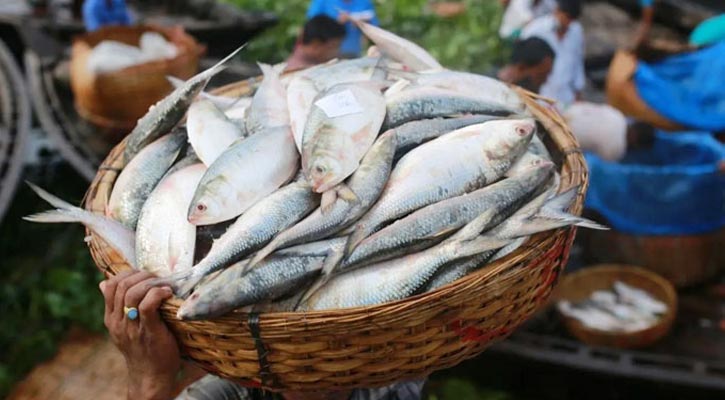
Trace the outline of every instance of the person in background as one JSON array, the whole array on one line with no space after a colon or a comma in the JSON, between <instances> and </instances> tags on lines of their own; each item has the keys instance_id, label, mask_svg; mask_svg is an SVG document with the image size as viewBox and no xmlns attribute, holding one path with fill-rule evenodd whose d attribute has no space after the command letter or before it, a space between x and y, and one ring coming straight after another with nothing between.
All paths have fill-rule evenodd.
<instances>
[{"instance_id":1,"label":"person in background","mask_svg":"<svg viewBox=\"0 0 725 400\"><path fill-rule=\"evenodd\" d=\"M287 60L285 70L288 71L304 68L327 62L339 56L341 42L345 36L345 27L335 20L325 15L317 15L306 22L293 52Z\"/></svg>"},{"instance_id":2,"label":"person in background","mask_svg":"<svg viewBox=\"0 0 725 400\"><path fill-rule=\"evenodd\" d=\"M212 393L220 395L219 400L249 400L265 398L261 390L243 387L237 384L205 373L192 365L183 365L176 339L160 316L159 308L164 301L173 296L170 287L153 287L152 282L156 276L144 271L124 271L100 283L99 287L105 302L104 324L108 330L111 340L124 356L127 367L127 400L151 399L158 400L213 400ZM420 400L425 379L395 383L381 388L319 393L281 393L281 399L288 400ZM175 397L180 382L195 381Z\"/></svg>"},{"instance_id":3,"label":"person in background","mask_svg":"<svg viewBox=\"0 0 725 400\"><path fill-rule=\"evenodd\" d=\"M654 0L638 0L639 4L641 8L641 15L639 25L636 31L635 36L634 49L640 45L646 41L652 26L654 13L654 9L653 6Z\"/></svg>"},{"instance_id":4,"label":"person in background","mask_svg":"<svg viewBox=\"0 0 725 400\"><path fill-rule=\"evenodd\" d=\"M503 81L515 84L530 91L538 93L541 86L546 80L552 69L555 57L555 53L549 44L541 38L535 37L514 41L510 62L499 71L498 78Z\"/></svg>"},{"instance_id":5,"label":"person in background","mask_svg":"<svg viewBox=\"0 0 725 400\"><path fill-rule=\"evenodd\" d=\"M125 0L85 0L82 11L84 24L87 31L94 31L104 26L111 25L130 25L132 22Z\"/></svg>"},{"instance_id":6,"label":"person in background","mask_svg":"<svg viewBox=\"0 0 725 400\"><path fill-rule=\"evenodd\" d=\"M581 11L581 5L579 0L557 0L557 10L552 14L541 17L533 21L524 28L521 35L522 39L533 37L538 37L546 41L551 47L556 55L552 70L540 91L541 95L558 101L561 109L565 108L579 98L585 85L584 62L584 36L582 26L577 20Z\"/></svg>"},{"instance_id":7,"label":"person in background","mask_svg":"<svg viewBox=\"0 0 725 400\"><path fill-rule=\"evenodd\" d=\"M362 32L351 22L351 18L368 22L374 25L379 25L372 0L313 0L308 8L307 15L308 19L320 14L323 14L337 20L339 23L344 24L346 33L340 48L340 56L344 58L354 58L360 56L362 49Z\"/></svg>"},{"instance_id":8,"label":"person in background","mask_svg":"<svg viewBox=\"0 0 725 400\"><path fill-rule=\"evenodd\" d=\"M563 114L568 123L569 127L579 143L582 150L591 152L605 160L615 162L621 160L630 149L643 149L651 147L655 139L654 127L642 122L635 122L628 124L626 117L618 110L606 104L599 104L588 102L576 102L566 109Z\"/></svg>"},{"instance_id":9,"label":"person in background","mask_svg":"<svg viewBox=\"0 0 725 400\"><path fill-rule=\"evenodd\" d=\"M502 4L505 8L501 25L499 29L499 36L503 39L514 40L518 38L522 30L528 23L537 18L554 12L556 8L556 0L502 0Z\"/></svg>"},{"instance_id":10,"label":"person in background","mask_svg":"<svg viewBox=\"0 0 725 400\"><path fill-rule=\"evenodd\" d=\"M719 42L725 40L725 12L705 20L696 26L690 35L689 40L690 45L697 47L708 46Z\"/></svg>"}]
</instances>

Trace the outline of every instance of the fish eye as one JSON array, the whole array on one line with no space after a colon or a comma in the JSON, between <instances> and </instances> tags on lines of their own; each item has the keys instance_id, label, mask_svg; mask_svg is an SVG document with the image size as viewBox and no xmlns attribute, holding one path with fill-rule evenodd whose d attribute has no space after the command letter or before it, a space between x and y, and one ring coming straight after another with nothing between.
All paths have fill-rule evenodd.
<instances>
[{"instance_id":1,"label":"fish eye","mask_svg":"<svg viewBox=\"0 0 725 400\"><path fill-rule=\"evenodd\" d=\"M196 207L198 211L202 212L206 211L207 207L206 205L202 204L198 204L197 207Z\"/></svg>"},{"instance_id":2,"label":"fish eye","mask_svg":"<svg viewBox=\"0 0 725 400\"><path fill-rule=\"evenodd\" d=\"M324 166L318 165L314 167L314 171L319 174L322 174L326 172L326 168Z\"/></svg>"}]
</instances>

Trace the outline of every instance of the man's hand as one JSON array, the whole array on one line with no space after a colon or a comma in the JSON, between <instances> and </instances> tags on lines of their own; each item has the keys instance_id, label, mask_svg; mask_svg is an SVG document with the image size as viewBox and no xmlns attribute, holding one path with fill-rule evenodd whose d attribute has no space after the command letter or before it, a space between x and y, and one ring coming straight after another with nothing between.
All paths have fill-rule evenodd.
<instances>
[{"instance_id":1,"label":"man's hand","mask_svg":"<svg viewBox=\"0 0 725 400\"><path fill-rule=\"evenodd\" d=\"M153 287L149 285L150 279L155 278L151 273L135 271L121 273L99 284L105 300L105 311L104 322L113 342L124 355L128 369L128 400L165 399L171 399L175 377L181 366L181 362L177 342L160 317L158 310L162 302L173 295L169 287ZM129 319L124 312L124 307L134 307L138 309L138 317L134 320Z\"/></svg>"}]
</instances>

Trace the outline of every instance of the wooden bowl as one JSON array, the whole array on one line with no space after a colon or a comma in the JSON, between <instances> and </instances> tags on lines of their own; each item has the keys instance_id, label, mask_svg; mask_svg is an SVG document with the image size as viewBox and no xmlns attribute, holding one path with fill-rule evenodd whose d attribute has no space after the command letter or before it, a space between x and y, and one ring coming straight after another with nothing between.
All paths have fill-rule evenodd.
<instances>
[{"instance_id":1,"label":"wooden bowl","mask_svg":"<svg viewBox=\"0 0 725 400\"><path fill-rule=\"evenodd\" d=\"M602 264L584 269L564 276L553 296L553 302L564 300L579 302L589 297L594 291L611 289L616 280L637 288L644 290L658 300L664 302L667 306L667 311L654 326L640 331L623 333L622 332L612 333L590 328L574 318L567 317L559 313L562 318L567 329L574 337L589 345L625 348L639 348L651 345L668 333L674 321L677 311L677 296L674 286L666 279L652 272L642 268L628 265L608 264Z\"/></svg>"}]
</instances>

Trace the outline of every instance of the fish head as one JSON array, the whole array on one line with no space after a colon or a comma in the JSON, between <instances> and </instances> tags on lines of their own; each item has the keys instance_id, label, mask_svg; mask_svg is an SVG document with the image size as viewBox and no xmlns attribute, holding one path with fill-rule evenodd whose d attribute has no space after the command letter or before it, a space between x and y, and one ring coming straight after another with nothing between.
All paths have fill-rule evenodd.
<instances>
[{"instance_id":1,"label":"fish head","mask_svg":"<svg viewBox=\"0 0 725 400\"><path fill-rule=\"evenodd\" d=\"M221 215L221 211L223 207L214 196L208 196L203 194L199 196L195 196L190 205L188 212L187 218L189 222L194 225L207 225L215 223L224 219Z\"/></svg>"},{"instance_id":2,"label":"fish head","mask_svg":"<svg viewBox=\"0 0 725 400\"><path fill-rule=\"evenodd\" d=\"M525 119L508 120L492 121L488 123L495 123L502 127L502 136L500 136L503 146L501 150L505 150L516 154L520 154L525 150L536 131L536 124L534 120L530 118L523 118Z\"/></svg>"},{"instance_id":3,"label":"fish head","mask_svg":"<svg viewBox=\"0 0 725 400\"><path fill-rule=\"evenodd\" d=\"M331 157L317 157L308 167L308 179L310 182L314 191L320 193L327 191L342 181L345 177L342 173L342 167L338 161Z\"/></svg>"},{"instance_id":4,"label":"fish head","mask_svg":"<svg viewBox=\"0 0 725 400\"><path fill-rule=\"evenodd\" d=\"M184 320L192 320L197 319L201 316L209 316L213 311L213 306L217 297L214 290L204 290L205 288L201 287L184 300L184 301L177 311L177 318Z\"/></svg>"}]
</instances>

